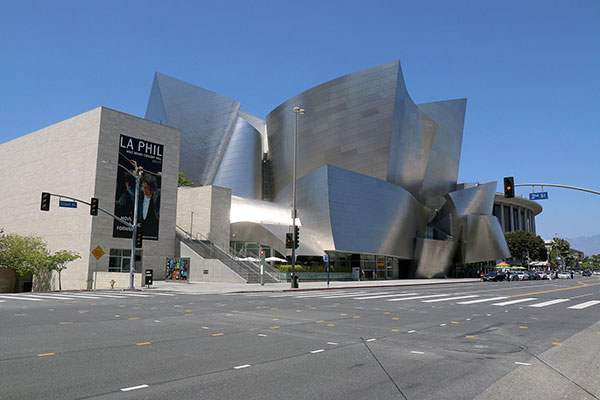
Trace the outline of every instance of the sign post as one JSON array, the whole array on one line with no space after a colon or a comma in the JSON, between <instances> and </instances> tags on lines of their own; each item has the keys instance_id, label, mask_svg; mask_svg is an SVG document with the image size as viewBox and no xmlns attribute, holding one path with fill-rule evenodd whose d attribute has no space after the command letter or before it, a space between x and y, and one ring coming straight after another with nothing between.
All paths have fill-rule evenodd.
<instances>
[{"instance_id":1,"label":"sign post","mask_svg":"<svg viewBox=\"0 0 600 400\"><path fill-rule=\"evenodd\" d=\"M327 287L329 287L330 281L330 266L329 259L328 255L324 255L323 257L323 261L326 262L327 274Z\"/></svg>"},{"instance_id":2,"label":"sign post","mask_svg":"<svg viewBox=\"0 0 600 400\"><path fill-rule=\"evenodd\" d=\"M264 273L265 257L265 253L264 249L261 249L260 252L260 282L261 286L264 286Z\"/></svg>"},{"instance_id":3,"label":"sign post","mask_svg":"<svg viewBox=\"0 0 600 400\"><path fill-rule=\"evenodd\" d=\"M96 288L97 276L97 267L99 259L106 253L103 250L100 246L97 246L91 253L96 258L96 262L94 274L94 283L93 287L95 291Z\"/></svg>"}]
</instances>

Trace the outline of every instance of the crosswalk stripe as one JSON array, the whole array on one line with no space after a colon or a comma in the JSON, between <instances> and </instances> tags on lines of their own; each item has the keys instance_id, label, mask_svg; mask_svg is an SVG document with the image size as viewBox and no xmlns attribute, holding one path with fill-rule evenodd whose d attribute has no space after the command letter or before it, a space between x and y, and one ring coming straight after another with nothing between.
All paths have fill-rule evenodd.
<instances>
[{"instance_id":1,"label":"crosswalk stripe","mask_svg":"<svg viewBox=\"0 0 600 400\"><path fill-rule=\"evenodd\" d=\"M495 297L491 298L486 298L482 299L470 300L456 303L459 304L464 305L480 303L485 302L500 300L508 298L509 297Z\"/></svg>"},{"instance_id":2,"label":"crosswalk stripe","mask_svg":"<svg viewBox=\"0 0 600 400\"><path fill-rule=\"evenodd\" d=\"M122 295L128 297L151 297L150 295L142 294L127 293L123 293Z\"/></svg>"},{"instance_id":3,"label":"crosswalk stripe","mask_svg":"<svg viewBox=\"0 0 600 400\"><path fill-rule=\"evenodd\" d=\"M415 295L418 293L398 293L396 294L392 294L380 295L361 297L356 297L353 299L358 300L376 299L380 298L397 297Z\"/></svg>"},{"instance_id":4,"label":"crosswalk stripe","mask_svg":"<svg viewBox=\"0 0 600 400\"><path fill-rule=\"evenodd\" d=\"M359 295L359 296L363 295L372 294L374 295L379 294L385 294L390 292L369 293L371 292L355 292L355 293L336 295L326 296L322 296L319 298L328 299L342 298L349 297L353 297Z\"/></svg>"},{"instance_id":5,"label":"crosswalk stripe","mask_svg":"<svg viewBox=\"0 0 600 400\"><path fill-rule=\"evenodd\" d=\"M28 296L36 298L46 299L53 300L51 299L68 300L73 300L73 298L71 297L67 297L50 294L40 295L35 295L31 294L33 295L28 295Z\"/></svg>"},{"instance_id":6,"label":"crosswalk stripe","mask_svg":"<svg viewBox=\"0 0 600 400\"><path fill-rule=\"evenodd\" d=\"M160 296L176 296L175 294L167 293L152 293L152 294Z\"/></svg>"},{"instance_id":7,"label":"crosswalk stripe","mask_svg":"<svg viewBox=\"0 0 600 400\"><path fill-rule=\"evenodd\" d=\"M304 293L299 294L297 293L291 296L295 298L312 297L330 297L343 296L352 293L352 295L358 295L367 294L370 292L364 291L354 291L350 292L346 291L338 291L334 292L328 291L312 291Z\"/></svg>"},{"instance_id":8,"label":"crosswalk stripe","mask_svg":"<svg viewBox=\"0 0 600 400\"><path fill-rule=\"evenodd\" d=\"M100 297L94 296L85 295L79 294L67 294L66 296L70 297L75 298L79 298L96 299L100 299ZM62 296L65 296L65 295L61 293Z\"/></svg>"},{"instance_id":9,"label":"crosswalk stripe","mask_svg":"<svg viewBox=\"0 0 600 400\"><path fill-rule=\"evenodd\" d=\"M0 298L2 298L14 300L20 300L37 301L43 301L43 300L36 298L29 298L25 296L0 296Z\"/></svg>"},{"instance_id":10,"label":"crosswalk stripe","mask_svg":"<svg viewBox=\"0 0 600 400\"><path fill-rule=\"evenodd\" d=\"M125 296L120 295L104 294L96 294L95 292L95 296L102 298L117 298L121 299L127 297Z\"/></svg>"},{"instance_id":11,"label":"crosswalk stripe","mask_svg":"<svg viewBox=\"0 0 600 400\"><path fill-rule=\"evenodd\" d=\"M427 303L433 302L450 301L455 300L468 298L479 297L478 295L467 295L465 296L461 296L453 297L438 299L423 300L422 302Z\"/></svg>"},{"instance_id":12,"label":"crosswalk stripe","mask_svg":"<svg viewBox=\"0 0 600 400\"><path fill-rule=\"evenodd\" d=\"M569 301L569 299L554 299L556 300L552 300L544 302L531 305L527 306L530 307L534 307L538 308L547 306L564 302Z\"/></svg>"},{"instance_id":13,"label":"crosswalk stripe","mask_svg":"<svg viewBox=\"0 0 600 400\"><path fill-rule=\"evenodd\" d=\"M593 300L589 301L575 305L568 307L568 309L585 309L585 308L599 304L600 304L600 300Z\"/></svg>"},{"instance_id":14,"label":"crosswalk stripe","mask_svg":"<svg viewBox=\"0 0 600 400\"><path fill-rule=\"evenodd\" d=\"M438 295L428 295L422 296L408 297L398 298L388 299L385 301L395 301L414 300L428 298L436 297L440 297L447 296L447 295L440 294Z\"/></svg>"},{"instance_id":15,"label":"crosswalk stripe","mask_svg":"<svg viewBox=\"0 0 600 400\"><path fill-rule=\"evenodd\" d=\"M515 304L519 303L524 302L530 301L537 300L537 298L522 298L520 299L512 300L504 302L499 303L495 303L492 305L497 306L503 306Z\"/></svg>"},{"instance_id":16,"label":"crosswalk stripe","mask_svg":"<svg viewBox=\"0 0 600 400\"><path fill-rule=\"evenodd\" d=\"M318 296L319 298L324 299L338 299L346 297L363 296L361 295L371 294L368 292L358 292L356 293L336 294L335 294L331 296ZM388 292L382 292L385 293L390 293Z\"/></svg>"}]
</instances>

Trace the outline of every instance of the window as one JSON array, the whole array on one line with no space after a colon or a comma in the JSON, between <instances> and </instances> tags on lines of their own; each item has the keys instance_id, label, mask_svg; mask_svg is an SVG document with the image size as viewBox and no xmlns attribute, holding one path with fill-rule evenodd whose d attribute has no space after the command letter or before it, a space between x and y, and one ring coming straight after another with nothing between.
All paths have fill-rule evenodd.
<instances>
[{"instance_id":1,"label":"window","mask_svg":"<svg viewBox=\"0 0 600 400\"><path fill-rule=\"evenodd\" d=\"M131 255L131 250L127 249L110 249L109 264L109 272L129 272ZM136 259L134 266L134 270L137 274L141 272L142 263L141 259L142 255L142 251L137 249L135 253Z\"/></svg>"},{"instance_id":2,"label":"window","mask_svg":"<svg viewBox=\"0 0 600 400\"><path fill-rule=\"evenodd\" d=\"M510 232L512 231L511 227L510 208L511 207L504 206L504 218L505 232Z\"/></svg>"},{"instance_id":3,"label":"window","mask_svg":"<svg viewBox=\"0 0 600 400\"><path fill-rule=\"evenodd\" d=\"M493 215L497 217L499 223L501 223L501 205L499 204L494 204L493 209Z\"/></svg>"},{"instance_id":4,"label":"window","mask_svg":"<svg viewBox=\"0 0 600 400\"><path fill-rule=\"evenodd\" d=\"M521 229L519 223L519 213L517 208L513 208L514 229L514 231L517 231Z\"/></svg>"}]
</instances>

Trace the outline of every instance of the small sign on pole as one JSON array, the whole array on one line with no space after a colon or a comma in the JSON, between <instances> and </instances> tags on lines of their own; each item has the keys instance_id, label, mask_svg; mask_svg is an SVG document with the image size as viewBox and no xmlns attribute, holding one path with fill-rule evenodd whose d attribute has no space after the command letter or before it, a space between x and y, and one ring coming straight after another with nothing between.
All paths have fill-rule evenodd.
<instances>
[{"instance_id":1,"label":"small sign on pole","mask_svg":"<svg viewBox=\"0 0 600 400\"><path fill-rule=\"evenodd\" d=\"M59 200L59 207L72 208L77 208L77 202L75 201L71 201Z\"/></svg>"},{"instance_id":2,"label":"small sign on pole","mask_svg":"<svg viewBox=\"0 0 600 400\"><path fill-rule=\"evenodd\" d=\"M535 192L529 194L529 199L532 200L537 200L548 199L548 192Z\"/></svg>"},{"instance_id":3,"label":"small sign on pole","mask_svg":"<svg viewBox=\"0 0 600 400\"><path fill-rule=\"evenodd\" d=\"M100 246L98 246L93 250L92 251L92 256L93 254L98 261L105 253L103 250Z\"/></svg>"}]
</instances>

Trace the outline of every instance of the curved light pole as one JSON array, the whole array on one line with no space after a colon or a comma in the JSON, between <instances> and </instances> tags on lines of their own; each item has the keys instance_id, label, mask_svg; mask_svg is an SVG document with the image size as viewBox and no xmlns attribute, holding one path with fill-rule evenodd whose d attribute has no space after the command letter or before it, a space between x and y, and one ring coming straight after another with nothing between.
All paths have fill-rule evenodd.
<instances>
[{"instance_id":1,"label":"curved light pole","mask_svg":"<svg viewBox=\"0 0 600 400\"><path fill-rule=\"evenodd\" d=\"M296 258L296 247L295 245L297 240L296 233L296 219L297 215L296 204L296 176L297 154L297 136L298 114L302 115L305 114L305 110L297 106L292 109L295 115L294 132L293 159L293 172L292 205L292 233L293 237L292 244L292 254L291 277L291 287L296 288L295 270Z\"/></svg>"}]
</instances>

